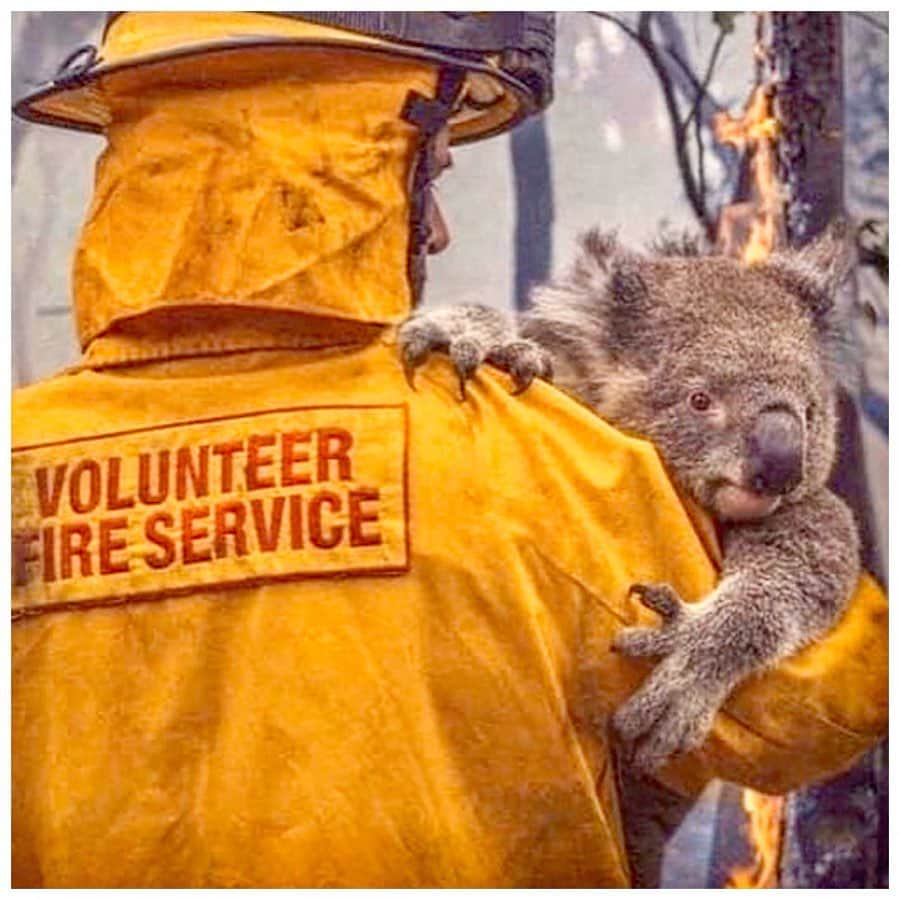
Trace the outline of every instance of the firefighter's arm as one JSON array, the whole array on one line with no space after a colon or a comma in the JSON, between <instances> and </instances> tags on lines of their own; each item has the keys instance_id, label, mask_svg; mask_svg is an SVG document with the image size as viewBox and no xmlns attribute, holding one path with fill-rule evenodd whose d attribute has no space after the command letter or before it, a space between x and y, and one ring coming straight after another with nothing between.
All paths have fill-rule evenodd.
<instances>
[{"instance_id":1,"label":"firefighter's arm","mask_svg":"<svg viewBox=\"0 0 900 900\"><path fill-rule=\"evenodd\" d=\"M570 705L580 726L603 738L613 714L637 689L654 664L610 652L613 639L624 627L658 625L659 619L628 592L633 583L669 582L685 600L702 600L717 584L719 550L711 523L678 496L652 444L624 435L548 385L536 383L520 398L510 398L505 381L487 372L470 390L472 409L494 407L504 423L503 433L485 432L484 468L496 464L491 496L496 515L526 529L545 580L548 609L561 597L578 598L579 627L560 630L573 639ZM864 577L842 620L824 638L765 674L752 677L734 693L716 719L712 735L700 750L670 764L659 777L679 792L693 793L715 776L775 793L842 771L885 733L887 721L887 601L872 581Z\"/></svg>"},{"instance_id":2,"label":"firefighter's arm","mask_svg":"<svg viewBox=\"0 0 900 900\"><path fill-rule=\"evenodd\" d=\"M749 678L736 689L716 718L712 732L702 748L674 759L655 775L660 781L680 793L695 794L712 778L721 778L776 795L841 772L886 734L888 714L888 644L886 596L869 577L864 575L843 617L827 635L768 672ZM609 734L609 717L635 692L654 664L625 658L609 651L609 631L613 618L651 624L624 599L618 610L608 599L588 614L581 654L580 705L591 724ZM589 611L593 601L586 598Z\"/></svg>"},{"instance_id":3,"label":"firefighter's arm","mask_svg":"<svg viewBox=\"0 0 900 900\"><path fill-rule=\"evenodd\" d=\"M888 716L888 641L886 597L872 579L864 575L844 616L828 635L781 663L777 668L746 681L736 689L716 719L713 732L701 748L670 763L656 777L677 790L693 792L714 776L739 783L776 795L841 772L886 733Z\"/></svg>"},{"instance_id":4,"label":"firefighter's arm","mask_svg":"<svg viewBox=\"0 0 900 900\"><path fill-rule=\"evenodd\" d=\"M587 721L606 732L611 715L636 691L655 663L611 653L612 638L624 627L658 625L659 619L628 592L633 582L670 582L686 600L700 600L717 583L717 545L709 522L676 494L652 446L632 439L599 423L592 438L571 436L574 445L603 451L592 467L597 476L578 481L581 496L573 492L551 504L563 517L578 522L579 528L547 530L542 537L547 556L553 555L563 577L575 579L584 593L576 703ZM679 792L694 793L715 776L771 793L780 793L842 771L887 732L887 599L872 579L863 576L844 615L827 635L771 670L752 677L738 687L717 716L712 733L701 749L675 759L656 776ZM577 475L589 471L575 450L567 461Z\"/></svg>"},{"instance_id":5,"label":"firefighter's arm","mask_svg":"<svg viewBox=\"0 0 900 900\"><path fill-rule=\"evenodd\" d=\"M769 793L781 793L840 772L886 733L888 712L888 656L887 597L870 577L863 576L841 620L822 638L767 672L751 677L736 689L716 718L711 735L699 750L676 758L656 774L661 781L679 792L694 793L716 776ZM619 534L605 545L616 558L635 553L633 545L652 548L652 554L639 553L638 566L652 576L647 581L669 581L691 599L700 599L715 582L716 540L700 515L665 490L665 475L652 456L637 447L615 490L608 498L610 510L649 496L640 534ZM602 601L586 597L583 635L581 696L594 722L606 729L610 716L639 686L655 663L625 658L610 651L610 633L635 625L655 626L660 620L629 595L624 582L596 586Z\"/></svg>"}]
</instances>

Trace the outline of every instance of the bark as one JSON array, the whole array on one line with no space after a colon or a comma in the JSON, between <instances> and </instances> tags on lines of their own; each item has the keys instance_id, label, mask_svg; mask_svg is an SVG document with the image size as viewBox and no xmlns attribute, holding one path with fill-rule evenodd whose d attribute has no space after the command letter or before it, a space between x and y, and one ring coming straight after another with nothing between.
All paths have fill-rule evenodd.
<instances>
[{"instance_id":1,"label":"bark","mask_svg":"<svg viewBox=\"0 0 900 900\"><path fill-rule=\"evenodd\" d=\"M552 260L553 188L551 177L549 145L543 116L538 116L514 129L510 137L510 146L515 192L516 215L515 238L515 286L514 307L521 311L527 307L529 292L533 286L548 279Z\"/></svg>"},{"instance_id":2,"label":"bark","mask_svg":"<svg viewBox=\"0 0 900 900\"><path fill-rule=\"evenodd\" d=\"M786 222L789 241L799 247L815 237L831 219L844 214L842 25L840 13L772 13L767 59L769 74L775 85L775 111L782 128L779 144L780 181L788 188ZM781 887L886 887L886 748L882 745L846 775L792 794L787 804L782 855ZM841 397L840 450L832 486L854 509L863 539L865 566L877 576L881 573L873 538L872 513L865 479L858 413L852 397L845 391Z\"/></svg>"}]
</instances>

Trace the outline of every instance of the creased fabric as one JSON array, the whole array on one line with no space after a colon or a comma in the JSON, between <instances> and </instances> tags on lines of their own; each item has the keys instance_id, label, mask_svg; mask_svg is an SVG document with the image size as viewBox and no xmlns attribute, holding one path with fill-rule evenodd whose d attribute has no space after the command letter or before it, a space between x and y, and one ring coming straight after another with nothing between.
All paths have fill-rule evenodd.
<instances>
[{"instance_id":1,"label":"creased fabric","mask_svg":"<svg viewBox=\"0 0 900 900\"><path fill-rule=\"evenodd\" d=\"M258 54L216 90L182 83L109 98L117 114L75 260L75 304L85 357L79 371L16 392L13 401L12 882L15 887L625 887L629 881L607 723L647 673L647 664L609 652L621 627L656 621L628 592L634 582L667 581L692 601L715 585L718 548L708 519L683 505L651 445L622 434L544 382L513 398L508 377L484 366L462 402L448 360L432 358L408 385L389 324L407 313L408 177L416 133L397 117L410 89L433 96L435 74L426 67L310 52L274 56L261 84ZM660 773L671 788L688 795L717 775L773 792L844 768L884 733L887 719L886 599L864 578L845 616L825 639L734 693L705 747Z\"/></svg>"},{"instance_id":2,"label":"creased fabric","mask_svg":"<svg viewBox=\"0 0 900 900\"><path fill-rule=\"evenodd\" d=\"M417 131L399 117L410 89L431 97L436 75L427 65L349 55L341 58L311 51L299 62L272 55L273 71L262 84L250 74L214 92L197 85L146 88L137 96L113 97L117 119L108 131L108 146L98 163L94 198L75 253L73 280L78 332L83 348L115 323L156 309L208 305L291 311L378 323L399 321L408 312L410 300L406 276L409 218L407 184Z\"/></svg>"},{"instance_id":3,"label":"creased fabric","mask_svg":"<svg viewBox=\"0 0 900 900\"><path fill-rule=\"evenodd\" d=\"M18 618L12 628L12 875L15 886L626 886L629 880L607 730L609 716L639 684L648 665L608 652L614 634L656 618L627 593L632 581L666 580L696 600L715 583L717 570L651 446L621 434L546 384L512 398L507 377L484 369L460 401L448 361L435 358L419 373L415 392L387 339L355 348L274 351L84 371L17 392L13 408L13 450L33 457L18 488L43 496L47 528L77 521L89 528L94 582L110 579L123 602L94 606L83 585L70 593L76 604ZM663 780L681 793L695 792L711 776L746 782L774 792L836 772L883 735L887 718L887 633L885 596L865 579L844 617L830 636L735 692L703 749L668 767ZM156 560L160 594L130 596L125 574L100 575L102 522L122 516L138 529L152 515L160 525L151 541L132 540L126 527L107 529L107 563L117 570L130 552ZM367 491L355 543L346 504L309 518L309 501L324 489L344 504L349 490ZM332 460L321 474L307 433L324 427L352 435L331 445ZM83 491L69 492L74 459L99 465L97 508L92 503L90 469L82 469ZM134 476L140 452L150 454L154 477L142 490ZM363 573L352 565L384 550L386 570ZM344 571L310 573L309 553L327 558ZM157 474L171 444L170 479L165 498ZM26 578L45 578L42 560L22 561ZM70 464L54 492L54 452ZM205 442L224 449L209 454L207 476L198 463ZM299 495L302 531L292 530L292 498ZM53 599L58 600L69 582L54 570ZM382 525L401 537L372 545ZM179 448L190 464L179 489ZM37 494L35 467L45 469L43 495ZM13 588L13 605L35 587ZM205 584L196 585L193 570L203 570Z\"/></svg>"}]
</instances>

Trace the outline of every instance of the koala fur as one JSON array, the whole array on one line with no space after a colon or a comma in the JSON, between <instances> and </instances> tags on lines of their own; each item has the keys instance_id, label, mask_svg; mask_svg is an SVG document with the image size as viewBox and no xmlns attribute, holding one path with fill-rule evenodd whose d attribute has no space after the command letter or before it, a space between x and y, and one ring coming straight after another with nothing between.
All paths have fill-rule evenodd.
<instances>
[{"instance_id":1,"label":"koala fur","mask_svg":"<svg viewBox=\"0 0 900 900\"><path fill-rule=\"evenodd\" d=\"M811 643L836 623L859 575L859 540L850 509L825 486L834 460L840 331L835 321L835 294L850 264L843 237L834 230L803 250L775 252L765 263L747 266L733 259L667 244L646 255L623 249L613 234L593 230L582 238L576 263L568 277L535 289L532 309L516 324L493 308L470 306L417 314L400 328L399 339L408 373L433 350L447 350L456 363L463 395L466 381L485 360L511 372L519 390L553 370L555 383L621 429L653 441L674 480L719 522L724 552L723 574L715 590L700 602L687 604L667 585L635 585L632 590L663 619L660 628L627 628L617 636L614 648L625 655L660 659L639 690L615 713L612 723L636 771L653 771L673 755L701 745L720 706L738 683Z\"/></svg>"}]
</instances>

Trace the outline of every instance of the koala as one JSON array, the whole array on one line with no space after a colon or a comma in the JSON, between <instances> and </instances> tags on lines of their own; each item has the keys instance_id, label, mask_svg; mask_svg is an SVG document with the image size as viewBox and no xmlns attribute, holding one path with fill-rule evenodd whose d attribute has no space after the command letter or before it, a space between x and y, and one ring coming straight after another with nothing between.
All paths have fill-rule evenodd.
<instances>
[{"instance_id":1,"label":"koala","mask_svg":"<svg viewBox=\"0 0 900 900\"><path fill-rule=\"evenodd\" d=\"M697 603L687 603L667 584L635 584L630 590L662 619L660 627L623 629L612 648L628 656L658 658L655 668L634 695L614 714L612 724L631 768L649 774L673 756L702 744L717 712L736 685L814 641L837 622L859 576L859 539L851 511L826 485L835 456L836 392L842 355L835 296L851 262L839 227L804 249L777 251L765 263L748 266L729 257L701 252L686 242L667 242L644 254L622 248L614 234L596 230L583 235L574 267L565 278L535 289L532 308L516 322L490 307L469 306L419 313L402 325L397 337L409 378L432 351L448 351L460 377L460 390L485 361L507 370L520 392L536 377L549 378L621 430L653 441L673 480L715 519L723 541L723 569L715 590Z\"/></svg>"}]
</instances>

